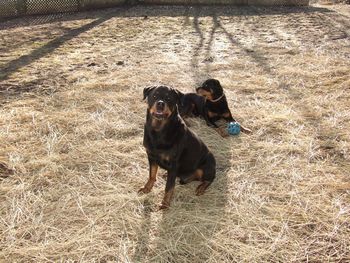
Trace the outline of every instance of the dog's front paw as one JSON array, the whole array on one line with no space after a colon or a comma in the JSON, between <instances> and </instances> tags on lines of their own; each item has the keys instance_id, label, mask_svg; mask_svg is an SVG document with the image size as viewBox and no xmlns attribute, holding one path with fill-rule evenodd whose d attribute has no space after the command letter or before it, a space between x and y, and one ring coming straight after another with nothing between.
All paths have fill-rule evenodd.
<instances>
[{"instance_id":1,"label":"dog's front paw","mask_svg":"<svg viewBox=\"0 0 350 263\"><path fill-rule=\"evenodd\" d=\"M145 187L143 187L139 189L138 192L138 193L143 194L141 193L145 194L150 192L151 190L152 189Z\"/></svg>"},{"instance_id":2,"label":"dog's front paw","mask_svg":"<svg viewBox=\"0 0 350 263\"><path fill-rule=\"evenodd\" d=\"M251 134L252 132L252 130L241 125L240 127L241 131L242 132L246 134Z\"/></svg>"},{"instance_id":3,"label":"dog's front paw","mask_svg":"<svg viewBox=\"0 0 350 263\"><path fill-rule=\"evenodd\" d=\"M199 196L204 194L206 189L207 189L210 184L210 182L205 181L201 183L197 188L195 192L196 195Z\"/></svg>"},{"instance_id":4,"label":"dog's front paw","mask_svg":"<svg viewBox=\"0 0 350 263\"><path fill-rule=\"evenodd\" d=\"M170 207L170 203L163 201L162 202L159 206L159 210L169 209L168 208Z\"/></svg>"},{"instance_id":5,"label":"dog's front paw","mask_svg":"<svg viewBox=\"0 0 350 263\"><path fill-rule=\"evenodd\" d=\"M224 138L228 137L229 135L229 134L226 129L222 128L217 128L216 131Z\"/></svg>"}]
</instances>

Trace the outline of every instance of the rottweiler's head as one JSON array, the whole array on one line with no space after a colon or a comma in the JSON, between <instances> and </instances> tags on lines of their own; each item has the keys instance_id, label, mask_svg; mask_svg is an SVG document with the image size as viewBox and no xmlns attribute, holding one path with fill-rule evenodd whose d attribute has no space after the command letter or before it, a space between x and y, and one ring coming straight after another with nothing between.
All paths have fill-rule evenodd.
<instances>
[{"instance_id":1,"label":"rottweiler's head","mask_svg":"<svg viewBox=\"0 0 350 263\"><path fill-rule=\"evenodd\" d=\"M149 115L152 117L152 126L156 126L160 128L167 122L169 118L173 116L178 114L178 109L177 105L178 105L183 94L177 90L166 86L157 86L155 87L148 87L143 90L143 95L144 99L148 98L147 99Z\"/></svg>"},{"instance_id":2,"label":"rottweiler's head","mask_svg":"<svg viewBox=\"0 0 350 263\"><path fill-rule=\"evenodd\" d=\"M223 89L219 81L215 79L209 79L204 82L203 83L200 87L196 88L196 90L197 94L202 96L209 100L214 100L220 98L223 94Z\"/></svg>"}]
</instances>

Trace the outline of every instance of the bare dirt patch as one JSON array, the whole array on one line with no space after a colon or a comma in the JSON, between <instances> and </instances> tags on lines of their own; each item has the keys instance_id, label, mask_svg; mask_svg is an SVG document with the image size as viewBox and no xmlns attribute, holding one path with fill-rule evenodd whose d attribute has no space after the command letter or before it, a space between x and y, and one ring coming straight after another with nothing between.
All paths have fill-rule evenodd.
<instances>
[{"instance_id":1,"label":"bare dirt patch","mask_svg":"<svg viewBox=\"0 0 350 263\"><path fill-rule=\"evenodd\" d=\"M0 178L0 261L33 262L59 261L178 262L346 262L350 260L350 181L349 177L350 115L350 28L348 6L339 5L300 8L210 7L144 7L120 8L86 13L17 19L2 23L0 28L0 160L8 175ZM136 194L147 178L147 162L142 140L146 105L141 101L143 86L160 83L171 85L183 91L191 91L207 77L219 78L224 86L234 117L254 131L252 136L244 135L223 139L200 120L191 120L192 128L206 142L217 158L218 166L217 179L203 197L194 196L196 183L177 187L171 209L163 213L156 210L164 190L164 180L159 178L152 193L142 196Z\"/></svg>"}]
</instances>

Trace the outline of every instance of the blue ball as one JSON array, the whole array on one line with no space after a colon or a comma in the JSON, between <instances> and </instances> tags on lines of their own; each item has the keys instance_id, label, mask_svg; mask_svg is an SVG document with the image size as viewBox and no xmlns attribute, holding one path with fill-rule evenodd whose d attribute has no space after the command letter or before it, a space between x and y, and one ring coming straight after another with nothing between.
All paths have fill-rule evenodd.
<instances>
[{"instance_id":1,"label":"blue ball","mask_svg":"<svg viewBox=\"0 0 350 263\"><path fill-rule=\"evenodd\" d=\"M237 122L230 122L227 127L228 133L231 135L237 135L240 133L241 127L240 129L240 124Z\"/></svg>"}]
</instances>

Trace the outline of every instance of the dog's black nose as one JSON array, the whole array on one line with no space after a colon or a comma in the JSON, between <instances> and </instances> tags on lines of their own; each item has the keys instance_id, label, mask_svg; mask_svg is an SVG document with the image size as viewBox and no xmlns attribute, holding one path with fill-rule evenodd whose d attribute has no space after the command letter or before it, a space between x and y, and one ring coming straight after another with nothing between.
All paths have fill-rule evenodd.
<instances>
[{"instance_id":1,"label":"dog's black nose","mask_svg":"<svg viewBox=\"0 0 350 263\"><path fill-rule=\"evenodd\" d=\"M165 106L165 105L164 101L160 100L158 102L157 100L156 106L157 110L164 110Z\"/></svg>"}]
</instances>

